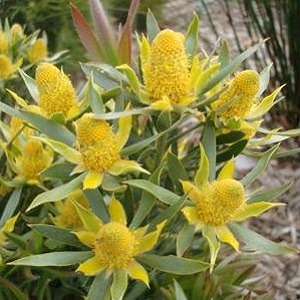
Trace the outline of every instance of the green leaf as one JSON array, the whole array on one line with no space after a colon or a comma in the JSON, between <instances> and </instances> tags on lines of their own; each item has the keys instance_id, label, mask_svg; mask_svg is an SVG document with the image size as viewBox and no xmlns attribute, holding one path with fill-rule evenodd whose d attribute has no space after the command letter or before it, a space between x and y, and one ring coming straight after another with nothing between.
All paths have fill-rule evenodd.
<instances>
[{"instance_id":1,"label":"green leaf","mask_svg":"<svg viewBox=\"0 0 300 300\"><path fill-rule=\"evenodd\" d=\"M180 198L179 196L175 194L170 191L150 182L146 180L138 179L132 179L134 180L129 180L122 182L125 184L139 188L146 191L151 194L157 198L162 202L169 205L175 204Z\"/></svg>"},{"instance_id":2,"label":"green leaf","mask_svg":"<svg viewBox=\"0 0 300 300\"><path fill-rule=\"evenodd\" d=\"M169 174L174 184L178 187L180 186L179 180L188 180L188 177L186 172L182 163L177 156L170 152L169 152L167 156L167 167L168 165Z\"/></svg>"},{"instance_id":3,"label":"green leaf","mask_svg":"<svg viewBox=\"0 0 300 300\"><path fill-rule=\"evenodd\" d=\"M134 93L136 93L138 96L140 93L140 84L138 78L136 74L132 68L126 64L119 66L116 68L124 72L130 84L130 86Z\"/></svg>"},{"instance_id":4,"label":"green leaf","mask_svg":"<svg viewBox=\"0 0 300 300\"><path fill-rule=\"evenodd\" d=\"M265 90L266 90L269 83L270 77L270 71L273 64L271 63L261 71L260 76L260 82L258 96L259 98Z\"/></svg>"},{"instance_id":5,"label":"green leaf","mask_svg":"<svg viewBox=\"0 0 300 300\"><path fill-rule=\"evenodd\" d=\"M110 217L108 213L106 204L101 194L98 189L87 189L83 191L85 192L84 193L87 198L89 202L89 204L93 211L104 223L108 223L110 219Z\"/></svg>"},{"instance_id":6,"label":"green leaf","mask_svg":"<svg viewBox=\"0 0 300 300\"><path fill-rule=\"evenodd\" d=\"M191 246L194 236L195 230L194 226L193 226L189 224L185 224L185 225L180 231L177 237L176 242L176 254L180 257L182 257L187 249Z\"/></svg>"},{"instance_id":7,"label":"green leaf","mask_svg":"<svg viewBox=\"0 0 300 300\"><path fill-rule=\"evenodd\" d=\"M155 17L149 8L147 14L146 18L146 22L147 34L149 42L151 43L156 36L160 31L160 29L157 21Z\"/></svg>"},{"instance_id":8,"label":"green leaf","mask_svg":"<svg viewBox=\"0 0 300 300\"><path fill-rule=\"evenodd\" d=\"M288 182L283 185L267 190L268 191L258 192L256 193L251 195L248 200L247 203L254 203L262 201L272 201L272 200L277 198L284 193L292 186L294 182L290 181L292 182Z\"/></svg>"},{"instance_id":9,"label":"green leaf","mask_svg":"<svg viewBox=\"0 0 300 300\"><path fill-rule=\"evenodd\" d=\"M248 142L248 140L241 140L231 145L227 148L221 152L217 154L217 162L219 163L230 160L231 159L234 157L238 156L245 148Z\"/></svg>"},{"instance_id":10,"label":"green leaf","mask_svg":"<svg viewBox=\"0 0 300 300\"><path fill-rule=\"evenodd\" d=\"M10 265L14 265L35 266L39 267L48 266L66 266L75 264L83 262L87 260L93 256L93 251L64 251L62 252L56 252L33 255L21 258L6 264Z\"/></svg>"},{"instance_id":11,"label":"green leaf","mask_svg":"<svg viewBox=\"0 0 300 300\"><path fill-rule=\"evenodd\" d=\"M111 280L111 277L106 275L106 271L104 271L95 277L91 286L89 292L87 296L87 300L95 300L106 299L106 295L109 293L109 289Z\"/></svg>"},{"instance_id":12,"label":"green leaf","mask_svg":"<svg viewBox=\"0 0 300 300\"><path fill-rule=\"evenodd\" d=\"M161 256L153 254L141 254L137 256L138 260L148 265L157 270L173 274L180 275L188 275L197 273L201 272L205 270L211 266L207 263L199 260L188 259L184 258L180 258L172 255L166 256Z\"/></svg>"},{"instance_id":13,"label":"green leaf","mask_svg":"<svg viewBox=\"0 0 300 300\"><path fill-rule=\"evenodd\" d=\"M215 128L213 122L212 122L208 120L205 125L204 128L202 139L202 145L205 152L207 156L207 158L209 162L209 181L213 181L215 179L216 171L216 141Z\"/></svg>"},{"instance_id":14,"label":"green leaf","mask_svg":"<svg viewBox=\"0 0 300 300\"><path fill-rule=\"evenodd\" d=\"M221 134L216 137L216 141L217 145L220 145L234 143L238 141L244 137L245 135L245 133L241 131L231 131L230 133L222 134Z\"/></svg>"},{"instance_id":15,"label":"green leaf","mask_svg":"<svg viewBox=\"0 0 300 300\"><path fill-rule=\"evenodd\" d=\"M229 43L225 40L224 40L221 45L220 53L219 56L219 60L221 64L220 69L220 70L229 65L230 61L230 52L228 44Z\"/></svg>"},{"instance_id":16,"label":"green leaf","mask_svg":"<svg viewBox=\"0 0 300 300\"><path fill-rule=\"evenodd\" d=\"M66 144L70 146L74 144L76 138L74 134L65 127L53 121L35 113L22 110L20 110L21 116L22 120L23 119L37 128L37 129L53 139L61 142Z\"/></svg>"},{"instance_id":17,"label":"green leaf","mask_svg":"<svg viewBox=\"0 0 300 300\"><path fill-rule=\"evenodd\" d=\"M175 291L175 294L176 300L188 300L184 293L182 288L178 282L174 279L173 279Z\"/></svg>"},{"instance_id":18,"label":"green leaf","mask_svg":"<svg viewBox=\"0 0 300 300\"><path fill-rule=\"evenodd\" d=\"M203 146L204 145L200 144L200 162L199 167L196 173L195 178L195 183L198 188L200 188L205 184L208 182L209 178L210 168L210 164L207 156Z\"/></svg>"},{"instance_id":19,"label":"green leaf","mask_svg":"<svg viewBox=\"0 0 300 300\"><path fill-rule=\"evenodd\" d=\"M215 232L212 228L208 226L204 226L202 230L203 237L205 237L208 242L210 250L210 261L211 265L210 270L211 272L215 264L217 256L219 252L221 245L221 243L217 240Z\"/></svg>"},{"instance_id":20,"label":"green leaf","mask_svg":"<svg viewBox=\"0 0 300 300\"><path fill-rule=\"evenodd\" d=\"M209 91L222 80L229 75L236 71L242 62L244 61L255 52L262 46L264 42L262 42L250 48L249 48L242 53L231 61L227 66L222 69L217 73L211 77L208 81L203 84L200 91L199 90L199 95L205 94L205 93Z\"/></svg>"},{"instance_id":21,"label":"green leaf","mask_svg":"<svg viewBox=\"0 0 300 300\"><path fill-rule=\"evenodd\" d=\"M120 270L116 270L113 275L113 281L111 287L111 292L112 300L122 300L128 285L128 277L126 271L123 269L118 269Z\"/></svg>"},{"instance_id":22,"label":"green leaf","mask_svg":"<svg viewBox=\"0 0 300 300\"><path fill-rule=\"evenodd\" d=\"M40 194L33 200L31 204L28 208L27 211L28 211L36 207L45 203L54 202L58 201L67 197L74 191L82 186L82 182L86 174L84 173L75 178L69 182L65 184L59 186L50 190Z\"/></svg>"},{"instance_id":23,"label":"green leaf","mask_svg":"<svg viewBox=\"0 0 300 300\"><path fill-rule=\"evenodd\" d=\"M53 240L58 241L63 244L82 248L82 244L78 241L77 237L70 231L66 229L60 228L52 225L40 224L31 224L30 227L44 236Z\"/></svg>"},{"instance_id":24,"label":"green leaf","mask_svg":"<svg viewBox=\"0 0 300 300\"><path fill-rule=\"evenodd\" d=\"M103 120L107 120L120 119L118 118L129 116L143 114L149 112L149 110L148 109L140 108L142 109L137 109L122 111L111 112L103 114L94 114L93 118Z\"/></svg>"},{"instance_id":25,"label":"green leaf","mask_svg":"<svg viewBox=\"0 0 300 300\"><path fill-rule=\"evenodd\" d=\"M249 247L256 250L273 255L292 254L299 252L298 250L292 247L278 244L271 241L260 235L254 231L247 228L239 224L233 223L229 225L230 229L237 238L241 240Z\"/></svg>"},{"instance_id":26,"label":"green leaf","mask_svg":"<svg viewBox=\"0 0 300 300\"><path fill-rule=\"evenodd\" d=\"M30 94L34 101L37 103L39 102L39 94L37 86L35 80L28 75L21 69L19 69L19 72Z\"/></svg>"},{"instance_id":27,"label":"green leaf","mask_svg":"<svg viewBox=\"0 0 300 300\"><path fill-rule=\"evenodd\" d=\"M246 185L250 184L265 170L268 165L269 160L270 160L277 151L279 148L279 143L268 150L267 150L259 160L256 165L241 181L242 184Z\"/></svg>"},{"instance_id":28,"label":"green leaf","mask_svg":"<svg viewBox=\"0 0 300 300\"><path fill-rule=\"evenodd\" d=\"M138 209L136 211L132 220L130 224L130 228L138 228L143 221L146 217L150 213L156 202L156 198L151 194L143 190L142 194ZM164 167L164 163L162 163L153 173L149 178L149 182L151 182L154 184L158 184L160 180L161 173Z\"/></svg>"},{"instance_id":29,"label":"green leaf","mask_svg":"<svg viewBox=\"0 0 300 300\"><path fill-rule=\"evenodd\" d=\"M3 289L6 288L12 292L16 298L16 299L21 300L28 300L28 295L26 294L14 284L10 281L1 276L0 277L0 285ZM0 293L0 297L3 299L7 299L9 298L4 298L2 297L2 293Z\"/></svg>"},{"instance_id":30,"label":"green leaf","mask_svg":"<svg viewBox=\"0 0 300 300\"><path fill-rule=\"evenodd\" d=\"M52 165L41 173L41 176L44 178L49 178L58 180L65 179L69 179L72 172L74 168L74 165L69 163L70 162L63 162L61 163L56 163Z\"/></svg>"},{"instance_id":31,"label":"green leaf","mask_svg":"<svg viewBox=\"0 0 300 300\"><path fill-rule=\"evenodd\" d=\"M193 19L188 28L185 41L185 46L187 54L192 57L195 55L198 45L198 35L199 23L199 19L196 13L194 13Z\"/></svg>"},{"instance_id":32,"label":"green leaf","mask_svg":"<svg viewBox=\"0 0 300 300\"><path fill-rule=\"evenodd\" d=\"M103 103L99 87L98 90L95 84L93 77L93 72L91 72L88 82L86 90L86 96L89 100L90 105L93 113L98 114L96 113L101 114L105 113L105 107Z\"/></svg>"},{"instance_id":33,"label":"green leaf","mask_svg":"<svg viewBox=\"0 0 300 300\"><path fill-rule=\"evenodd\" d=\"M0 221L0 228L4 225L7 220L12 217L21 199L22 188L17 188L19 189L15 189L10 196L7 202L7 204L2 214Z\"/></svg>"}]
</instances>

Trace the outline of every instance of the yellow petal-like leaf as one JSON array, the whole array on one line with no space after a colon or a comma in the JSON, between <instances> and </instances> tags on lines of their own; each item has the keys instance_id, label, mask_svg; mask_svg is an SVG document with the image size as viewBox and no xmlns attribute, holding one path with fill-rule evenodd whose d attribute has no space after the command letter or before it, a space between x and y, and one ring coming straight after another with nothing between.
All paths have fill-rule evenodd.
<instances>
[{"instance_id":1,"label":"yellow petal-like leaf","mask_svg":"<svg viewBox=\"0 0 300 300\"><path fill-rule=\"evenodd\" d=\"M29 106L25 100L19 96L14 92L8 89L7 90L10 94L20 106L26 109L28 109L28 105Z\"/></svg>"},{"instance_id":2,"label":"yellow petal-like leaf","mask_svg":"<svg viewBox=\"0 0 300 300\"><path fill-rule=\"evenodd\" d=\"M234 163L233 159L232 159L225 163L225 164L222 169L221 169L219 174L217 178L217 180L229 179L233 178L234 170Z\"/></svg>"},{"instance_id":3,"label":"yellow petal-like leaf","mask_svg":"<svg viewBox=\"0 0 300 300\"><path fill-rule=\"evenodd\" d=\"M133 116L129 115L127 116L126 116L119 118L119 126L118 131L116 136L116 140L120 149L125 145L129 137L132 125L132 117ZM127 110L129 109L129 105L126 109Z\"/></svg>"},{"instance_id":4,"label":"yellow petal-like leaf","mask_svg":"<svg viewBox=\"0 0 300 300\"><path fill-rule=\"evenodd\" d=\"M262 202L258 202L256 203L252 203L247 205L241 210L236 213L232 218L233 221L241 222L251 217L256 217L260 215L270 209L274 207L285 205L284 203L280 203Z\"/></svg>"},{"instance_id":5,"label":"yellow petal-like leaf","mask_svg":"<svg viewBox=\"0 0 300 300\"><path fill-rule=\"evenodd\" d=\"M198 203L203 197L203 193L195 186L191 183L187 181L181 181L182 186L185 193L187 193L188 198L190 198L194 203Z\"/></svg>"},{"instance_id":6,"label":"yellow petal-like leaf","mask_svg":"<svg viewBox=\"0 0 300 300\"><path fill-rule=\"evenodd\" d=\"M149 174L149 172L140 166L137 162L128 160L118 160L120 161L116 161L114 164L108 171L111 174L117 176L121 174L137 171L140 172L147 174Z\"/></svg>"},{"instance_id":7,"label":"yellow petal-like leaf","mask_svg":"<svg viewBox=\"0 0 300 300\"><path fill-rule=\"evenodd\" d=\"M84 273L87 276L92 276L96 275L102 271L105 267L106 266L102 265L100 261L95 256L80 264L76 271Z\"/></svg>"},{"instance_id":8,"label":"yellow petal-like leaf","mask_svg":"<svg viewBox=\"0 0 300 300\"><path fill-rule=\"evenodd\" d=\"M163 100L160 100L156 101L150 105L150 108L155 110L166 111L172 111L172 105L170 99L165 97Z\"/></svg>"},{"instance_id":9,"label":"yellow petal-like leaf","mask_svg":"<svg viewBox=\"0 0 300 300\"><path fill-rule=\"evenodd\" d=\"M121 203L113 196L112 196L111 200L108 206L108 210L112 221L120 223L124 225L127 223L126 216L124 209Z\"/></svg>"},{"instance_id":10,"label":"yellow petal-like leaf","mask_svg":"<svg viewBox=\"0 0 300 300\"><path fill-rule=\"evenodd\" d=\"M226 226L218 227L215 229L218 237L222 243L227 243L233 247L236 251L239 251L239 243L234 236L227 226L225 225Z\"/></svg>"},{"instance_id":11,"label":"yellow petal-like leaf","mask_svg":"<svg viewBox=\"0 0 300 300\"><path fill-rule=\"evenodd\" d=\"M79 216L82 222L86 229L95 233L97 233L100 228L103 224L101 220L91 211L82 206L77 202L74 201L73 204L74 205Z\"/></svg>"},{"instance_id":12,"label":"yellow petal-like leaf","mask_svg":"<svg viewBox=\"0 0 300 300\"><path fill-rule=\"evenodd\" d=\"M149 233L142 237L139 241L140 244L139 245L138 253L143 253L152 249L155 245L166 222L167 221L164 221L157 225L157 229L156 230Z\"/></svg>"},{"instance_id":13,"label":"yellow petal-like leaf","mask_svg":"<svg viewBox=\"0 0 300 300\"><path fill-rule=\"evenodd\" d=\"M80 231L78 232L74 232L74 233L82 243L92 248L94 247L94 243L96 235L96 233L95 232L87 231Z\"/></svg>"},{"instance_id":14,"label":"yellow petal-like leaf","mask_svg":"<svg viewBox=\"0 0 300 300\"><path fill-rule=\"evenodd\" d=\"M104 173L97 172L93 171L90 170L85 178L83 182L83 189L95 189L99 186L101 185L102 181L103 181Z\"/></svg>"},{"instance_id":15,"label":"yellow petal-like leaf","mask_svg":"<svg viewBox=\"0 0 300 300\"><path fill-rule=\"evenodd\" d=\"M196 185L199 189L204 186L208 183L209 173L209 161L204 149L204 148L201 143L200 146L200 164L195 176L195 183Z\"/></svg>"},{"instance_id":16,"label":"yellow petal-like leaf","mask_svg":"<svg viewBox=\"0 0 300 300\"><path fill-rule=\"evenodd\" d=\"M149 285L149 278L147 272L142 265L135 261L132 261L127 267L127 271L129 275L131 278L143 281L148 287Z\"/></svg>"},{"instance_id":17,"label":"yellow petal-like leaf","mask_svg":"<svg viewBox=\"0 0 300 300\"><path fill-rule=\"evenodd\" d=\"M122 65L117 67L117 69L122 70L125 74L128 80L133 91L138 95L139 95L140 89L140 84L137 76L132 68L126 64L124 64Z\"/></svg>"},{"instance_id":18,"label":"yellow petal-like leaf","mask_svg":"<svg viewBox=\"0 0 300 300\"><path fill-rule=\"evenodd\" d=\"M189 223L193 224L197 223L198 219L199 219L198 216L197 212L196 207L186 207L182 209L182 211L185 217Z\"/></svg>"}]
</instances>

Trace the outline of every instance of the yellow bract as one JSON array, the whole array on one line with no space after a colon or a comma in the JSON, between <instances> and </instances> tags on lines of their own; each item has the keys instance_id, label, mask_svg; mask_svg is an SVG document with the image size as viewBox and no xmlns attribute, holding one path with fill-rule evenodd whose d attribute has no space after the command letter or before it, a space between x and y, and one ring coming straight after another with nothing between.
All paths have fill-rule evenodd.
<instances>
[{"instance_id":1,"label":"yellow bract","mask_svg":"<svg viewBox=\"0 0 300 300\"><path fill-rule=\"evenodd\" d=\"M24 33L23 28L20 24L16 23L14 23L11 27L11 32L12 38L16 40L16 39L20 39L20 38L24 37Z\"/></svg>"},{"instance_id":2,"label":"yellow bract","mask_svg":"<svg viewBox=\"0 0 300 300\"><path fill-rule=\"evenodd\" d=\"M0 31L0 54L6 54L8 49L8 43L5 33L2 31Z\"/></svg>"},{"instance_id":3,"label":"yellow bract","mask_svg":"<svg viewBox=\"0 0 300 300\"><path fill-rule=\"evenodd\" d=\"M16 68L12 63L10 59L10 58L5 55L0 55L0 79L5 79L9 77L16 69Z\"/></svg>"},{"instance_id":4,"label":"yellow bract","mask_svg":"<svg viewBox=\"0 0 300 300\"><path fill-rule=\"evenodd\" d=\"M229 84L227 89L223 92L218 100L212 105L215 110L223 105L229 103L232 99L233 103L228 105L220 114L220 116L226 119L234 118L235 117L240 118L244 118L250 110L254 104L256 99L255 97L259 90L259 75L256 71L252 70L246 70L237 74L237 75Z\"/></svg>"},{"instance_id":5,"label":"yellow bract","mask_svg":"<svg viewBox=\"0 0 300 300\"><path fill-rule=\"evenodd\" d=\"M48 55L47 45L43 39L37 39L31 47L29 48L27 56L28 60L32 63L36 63L41 61L47 57Z\"/></svg>"},{"instance_id":6,"label":"yellow bract","mask_svg":"<svg viewBox=\"0 0 300 300\"><path fill-rule=\"evenodd\" d=\"M41 111L49 117L56 113L62 113L66 117L70 116L73 113L78 110L78 105L76 99L76 94L71 82L69 78L65 74L52 64L48 63L41 63L38 67L35 75L37 86L39 93L39 104Z\"/></svg>"}]
</instances>

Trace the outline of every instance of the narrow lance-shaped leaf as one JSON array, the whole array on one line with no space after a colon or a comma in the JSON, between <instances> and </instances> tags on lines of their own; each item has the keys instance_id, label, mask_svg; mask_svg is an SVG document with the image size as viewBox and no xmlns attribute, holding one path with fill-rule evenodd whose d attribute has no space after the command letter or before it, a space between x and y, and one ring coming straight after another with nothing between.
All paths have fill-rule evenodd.
<instances>
[{"instance_id":1,"label":"narrow lance-shaped leaf","mask_svg":"<svg viewBox=\"0 0 300 300\"><path fill-rule=\"evenodd\" d=\"M113 281L111 286L111 290L112 300L122 300L128 285L128 277L126 271L122 269L118 269L120 270L115 271L113 277Z\"/></svg>"},{"instance_id":2,"label":"narrow lance-shaped leaf","mask_svg":"<svg viewBox=\"0 0 300 300\"><path fill-rule=\"evenodd\" d=\"M150 42L151 43L156 36L160 31L160 29L157 21L155 17L149 8L147 14L146 19L146 23L148 38Z\"/></svg>"},{"instance_id":3,"label":"narrow lance-shaped leaf","mask_svg":"<svg viewBox=\"0 0 300 300\"><path fill-rule=\"evenodd\" d=\"M176 300L187 300L187 299L184 293L182 288L178 282L174 279L173 279L175 290L175 292Z\"/></svg>"},{"instance_id":4,"label":"narrow lance-shaped leaf","mask_svg":"<svg viewBox=\"0 0 300 300\"><path fill-rule=\"evenodd\" d=\"M199 19L196 13L194 13L193 19L188 28L185 41L185 46L188 54L192 57L195 55L198 45L198 33L199 23Z\"/></svg>"},{"instance_id":5,"label":"narrow lance-shaped leaf","mask_svg":"<svg viewBox=\"0 0 300 300\"><path fill-rule=\"evenodd\" d=\"M88 99L93 113L98 114L96 113L101 114L105 113L105 107L103 103L101 94L99 88L97 89L96 85L95 85L93 77L93 70L90 75L86 91L86 96Z\"/></svg>"},{"instance_id":6,"label":"narrow lance-shaped leaf","mask_svg":"<svg viewBox=\"0 0 300 300\"><path fill-rule=\"evenodd\" d=\"M200 144L200 162L199 167L196 173L195 178L195 183L198 188L200 188L207 183L208 183L210 168L210 166L209 161L203 146L204 145Z\"/></svg>"},{"instance_id":7,"label":"narrow lance-shaped leaf","mask_svg":"<svg viewBox=\"0 0 300 300\"><path fill-rule=\"evenodd\" d=\"M94 278L94 280L90 288L87 296L87 300L93 300L106 299L106 295L109 293L109 289L111 280L111 277L106 275L106 271L102 272Z\"/></svg>"},{"instance_id":8,"label":"narrow lance-shaped leaf","mask_svg":"<svg viewBox=\"0 0 300 300\"><path fill-rule=\"evenodd\" d=\"M124 63L131 65L132 40L132 26L133 20L137 12L140 1L141 0L132 0L131 3L128 13L127 17L121 36L119 40L118 49L118 59L119 64Z\"/></svg>"},{"instance_id":9,"label":"narrow lance-shaped leaf","mask_svg":"<svg viewBox=\"0 0 300 300\"><path fill-rule=\"evenodd\" d=\"M72 3L70 5L72 17L77 31L80 39L83 45L92 59L98 60L102 60L101 49L99 43L93 33L91 29L86 20L78 8Z\"/></svg>"},{"instance_id":10,"label":"narrow lance-shaped leaf","mask_svg":"<svg viewBox=\"0 0 300 300\"><path fill-rule=\"evenodd\" d=\"M195 229L193 225L187 224L180 230L176 242L176 252L179 257L182 257L187 249L191 246L194 237L194 233Z\"/></svg>"},{"instance_id":11,"label":"narrow lance-shaped leaf","mask_svg":"<svg viewBox=\"0 0 300 300\"><path fill-rule=\"evenodd\" d=\"M39 101L39 93L37 87L37 86L34 79L32 78L21 69L19 69L19 72L30 94L35 102L38 103Z\"/></svg>"}]
</instances>

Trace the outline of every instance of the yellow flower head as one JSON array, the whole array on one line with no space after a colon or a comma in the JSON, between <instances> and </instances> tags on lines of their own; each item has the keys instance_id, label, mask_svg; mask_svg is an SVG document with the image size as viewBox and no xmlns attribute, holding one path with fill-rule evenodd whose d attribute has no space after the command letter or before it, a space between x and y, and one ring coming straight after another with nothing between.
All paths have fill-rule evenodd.
<instances>
[{"instance_id":1,"label":"yellow flower head","mask_svg":"<svg viewBox=\"0 0 300 300\"><path fill-rule=\"evenodd\" d=\"M19 217L19 214L17 214L17 215L8 219L0 230L0 247L4 247L7 242L7 235L6 237L5 233L9 233L13 231L14 229L14 227L18 217Z\"/></svg>"},{"instance_id":2,"label":"yellow flower head","mask_svg":"<svg viewBox=\"0 0 300 300\"><path fill-rule=\"evenodd\" d=\"M24 33L23 29L21 25L17 23L14 23L11 28L11 32L12 38L14 40L22 39L20 38L24 37Z\"/></svg>"},{"instance_id":3,"label":"yellow flower head","mask_svg":"<svg viewBox=\"0 0 300 300\"><path fill-rule=\"evenodd\" d=\"M76 99L76 94L71 82L69 78L65 74L52 64L48 63L41 63L37 68L35 76L38 89L39 93L39 104L42 111L48 116L50 116L56 113L62 113L66 117L70 116L73 113L78 110L78 105Z\"/></svg>"},{"instance_id":4,"label":"yellow flower head","mask_svg":"<svg viewBox=\"0 0 300 300\"><path fill-rule=\"evenodd\" d=\"M213 108L216 109L234 99L234 102L223 110L220 114L221 117L228 119L235 117L240 118L244 118L250 110L253 105L255 104L256 96L259 90L259 75L256 71L252 70L246 70L237 74L237 75L229 84L228 88L223 92L218 100L213 104Z\"/></svg>"},{"instance_id":5,"label":"yellow flower head","mask_svg":"<svg viewBox=\"0 0 300 300\"><path fill-rule=\"evenodd\" d=\"M88 276L92 276L97 274L104 270L109 274L118 271L125 271L131 278L141 280L148 285L149 280L147 272L136 260L137 255L151 250L155 245L159 237L164 224L163 222L157 226L157 229L147 234L147 226L135 230L129 229L126 225L126 214L120 202L113 197L108 207L111 220L105 224L95 215L81 206L77 204L76 208L80 217L85 225L86 231L80 231L75 233L81 242L92 248L94 253L93 257L79 265L77 271L81 271Z\"/></svg>"},{"instance_id":6,"label":"yellow flower head","mask_svg":"<svg viewBox=\"0 0 300 300\"><path fill-rule=\"evenodd\" d=\"M9 77L15 70L15 68L10 59L10 58L5 55L0 55L0 79L5 79Z\"/></svg>"},{"instance_id":7,"label":"yellow flower head","mask_svg":"<svg viewBox=\"0 0 300 300\"><path fill-rule=\"evenodd\" d=\"M116 161L120 160L120 148L116 140L116 138L111 128L107 122L103 120L98 120L93 118L91 114L86 114L77 121L76 130L77 137L80 150L85 167L96 172L103 172L108 170Z\"/></svg>"},{"instance_id":8,"label":"yellow flower head","mask_svg":"<svg viewBox=\"0 0 300 300\"><path fill-rule=\"evenodd\" d=\"M188 96L190 92L190 73L189 68L190 66L188 57L185 51L184 44L185 37L181 34L168 29L167 29L160 32L154 39L148 54L142 61L143 78L148 96L152 102L167 99L173 104L181 104L182 100Z\"/></svg>"},{"instance_id":9,"label":"yellow flower head","mask_svg":"<svg viewBox=\"0 0 300 300\"><path fill-rule=\"evenodd\" d=\"M47 46L44 40L42 39L37 39L31 47L29 48L27 56L28 60L32 63L36 63L41 61L46 58L47 58L48 54Z\"/></svg>"},{"instance_id":10,"label":"yellow flower head","mask_svg":"<svg viewBox=\"0 0 300 300\"><path fill-rule=\"evenodd\" d=\"M6 54L8 49L8 42L6 36L4 32L0 30L0 54Z\"/></svg>"},{"instance_id":11,"label":"yellow flower head","mask_svg":"<svg viewBox=\"0 0 300 300\"><path fill-rule=\"evenodd\" d=\"M57 207L59 211L59 215L54 218L53 220L55 224L56 225L65 228L69 228L74 230L78 230L83 227L83 224L77 212L73 203L75 202L80 204L82 207L87 208L89 207L89 203L84 194L81 190L78 190L73 193L63 202L61 201L57 203Z\"/></svg>"},{"instance_id":12,"label":"yellow flower head","mask_svg":"<svg viewBox=\"0 0 300 300\"><path fill-rule=\"evenodd\" d=\"M225 225L238 210L242 208L246 200L245 195L244 187L240 182L230 178L218 181L214 181L200 192L195 204L196 206L198 216L201 221L206 224L214 226L221 226Z\"/></svg>"},{"instance_id":13,"label":"yellow flower head","mask_svg":"<svg viewBox=\"0 0 300 300\"><path fill-rule=\"evenodd\" d=\"M15 136L22 128L25 125L23 120L19 118L15 117L12 117L10 123L10 132L11 136ZM28 137L34 135L35 130L29 127L25 127L23 131L22 132Z\"/></svg>"},{"instance_id":14,"label":"yellow flower head","mask_svg":"<svg viewBox=\"0 0 300 300\"><path fill-rule=\"evenodd\" d=\"M235 237L229 228L227 223L234 222L241 222L251 217L258 216L273 207L280 205L280 203L261 202L251 203L248 204L245 194L245 189L242 183L232 178L234 173L234 164L233 160L226 162L220 171L216 180L209 182L209 161L203 148L200 144L200 158L199 168L196 174L194 184L187 181L182 181L183 189L188 196L192 201L194 205L184 207L182 211L188 222L194 225L196 230L202 230L204 236L208 241L211 247L211 264L214 265L220 246L220 242L229 243L235 250L239 251L239 244Z\"/></svg>"},{"instance_id":15,"label":"yellow flower head","mask_svg":"<svg viewBox=\"0 0 300 300\"><path fill-rule=\"evenodd\" d=\"M19 170L19 175L29 181L32 180L39 180L40 174L43 170L50 166L52 161L53 156L52 153L44 149L43 144L38 139L30 138L26 143L22 152L22 156L19 158L17 158L17 166Z\"/></svg>"},{"instance_id":16,"label":"yellow flower head","mask_svg":"<svg viewBox=\"0 0 300 300\"><path fill-rule=\"evenodd\" d=\"M102 264L106 266L110 269L116 269L125 268L131 262L138 251L138 242L133 233L124 225L117 222L110 222L101 227L97 233L95 239L94 244L95 250L95 255Z\"/></svg>"}]
</instances>

